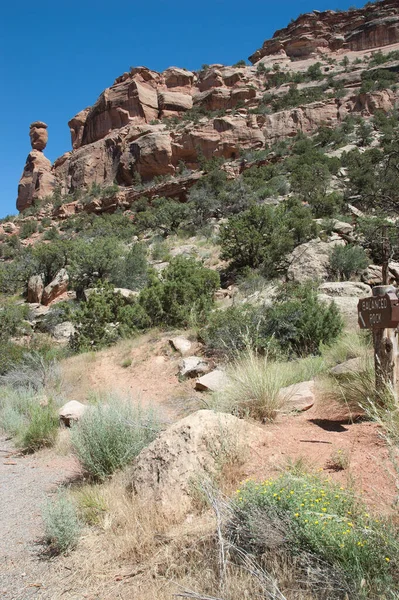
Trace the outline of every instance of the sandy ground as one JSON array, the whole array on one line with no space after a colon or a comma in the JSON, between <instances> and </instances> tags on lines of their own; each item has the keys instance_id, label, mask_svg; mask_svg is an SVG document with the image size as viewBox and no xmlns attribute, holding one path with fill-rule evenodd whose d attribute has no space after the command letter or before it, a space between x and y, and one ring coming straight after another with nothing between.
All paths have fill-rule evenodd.
<instances>
[{"instance_id":1,"label":"sandy ground","mask_svg":"<svg viewBox=\"0 0 399 600\"><path fill-rule=\"evenodd\" d=\"M35 455L25 456L16 453L10 441L0 437L0 598L6 600L24 600L32 598L50 599L54 597L53 590L47 588L47 581L52 579L52 563L42 557L43 549L40 540L43 535L41 513L41 507L45 501L58 487L76 474L78 465L69 457L55 457L48 451L40 452Z\"/></svg>"}]
</instances>

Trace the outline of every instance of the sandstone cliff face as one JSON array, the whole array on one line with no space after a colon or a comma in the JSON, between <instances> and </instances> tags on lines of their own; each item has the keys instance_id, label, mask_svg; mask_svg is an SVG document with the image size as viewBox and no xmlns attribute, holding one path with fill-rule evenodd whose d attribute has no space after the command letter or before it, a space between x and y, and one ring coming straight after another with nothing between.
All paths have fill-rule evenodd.
<instances>
[{"instance_id":1,"label":"sandstone cliff face","mask_svg":"<svg viewBox=\"0 0 399 600\"><path fill-rule=\"evenodd\" d=\"M291 58L307 58L318 52L334 52L340 49L355 51L366 50L397 43L399 42L399 12L397 0L385 0L361 9L344 12L328 11L322 12L316 11L300 16L286 28L276 32L272 39L265 41L261 49L257 50L249 59L252 63L256 63L265 57L277 54L287 56Z\"/></svg>"},{"instance_id":2,"label":"sandstone cliff face","mask_svg":"<svg viewBox=\"0 0 399 600\"><path fill-rule=\"evenodd\" d=\"M122 189L115 199L104 199L99 205L85 206L85 210L111 210L115 206L124 206L138 195L177 197L183 200L190 185L179 174L182 162L190 171L199 172L201 158L221 157L233 162L246 150L263 149L276 141L296 135L298 131L311 134L322 124L334 126L354 111L366 117L380 109L387 112L393 109L397 99L391 89L360 95L361 76L364 65L348 72L336 62L334 67L325 62L323 69L326 75L333 73L344 87L344 93L339 99L326 95L325 99L274 112L268 108L259 111L267 84L269 93L277 97L288 91L289 85L270 88L273 70L268 73L254 66L228 67L216 64L195 73L172 66L161 74L142 66L135 68L117 78L113 84L103 92L93 106L84 109L69 121L73 150L56 160L52 168L42 153L47 141L47 126L40 122L33 123L30 132L32 148L20 183L17 208L23 210L52 191L57 184L65 194L95 183L106 186L116 182ZM285 71L298 70L306 71L312 61L291 62L291 58L306 58L317 53L317 57L333 52L358 51L384 44L389 52L392 43L399 42L399 5L391 0L385 0L375 5L346 13L330 11L303 15L285 29L280 31L250 58L253 62L270 60ZM157 182L148 190L153 178L166 176L173 179L161 186ZM321 84L310 82L298 86L304 88ZM75 203L68 211L77 211L80 203ZM145 188L137 185L140 180Z\"/></svg>"}]
</instances>

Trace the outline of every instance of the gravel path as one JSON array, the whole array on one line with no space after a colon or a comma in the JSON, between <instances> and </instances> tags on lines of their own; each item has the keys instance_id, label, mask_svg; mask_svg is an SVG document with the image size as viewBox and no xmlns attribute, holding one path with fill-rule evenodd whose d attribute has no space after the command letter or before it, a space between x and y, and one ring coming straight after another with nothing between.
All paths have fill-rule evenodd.
<instances>
[{"instance_id":1,"label":"gravel path","mask_svg":"<svg viewBox=\"0 0 399 600\"><path fill-rule=\"evenodd\" d=\"M47 496L76 472L76 464L68 457L55 457L44 451L30 456L24 456L16 453L10 441L0 437L0 596L1 600L52 599L55 595L50 588L52 562L40 558L41 549L40 538L42 534L41 507Z\"/></svg>"}]
</instances>

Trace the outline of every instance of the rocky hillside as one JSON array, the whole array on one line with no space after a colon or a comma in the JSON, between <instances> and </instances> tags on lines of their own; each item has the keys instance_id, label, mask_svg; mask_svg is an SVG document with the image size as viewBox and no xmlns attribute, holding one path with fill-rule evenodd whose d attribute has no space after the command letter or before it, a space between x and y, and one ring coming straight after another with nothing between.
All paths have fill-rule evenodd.
<instances>
[{"instance_id":1,"label":"rocky hillside","mask_svg":"<svg viewBox=\"0 0 399 600\"><path fill-rule=\"evenodd\" d=\"M54 216L63 217L85 210L89 212L114 211L117 207L128 208L140 197L166 197L186 200L188 190L201 176L208 160L219 156L229 177L235 177L243 170L249 152L270 150L276 142L295 136L298 132L313 133L323 124L334 128L350 115L356 114L366 118L380 109L387 113L395 107L397 92L392 87L399 69L399 8L393 0L384 0L359 10L345 12L325 11L302 15L285 29L278 32L250 57L253 67L241 61L234 66L206 65L197 73L172 66L161 74L144 67L135 67L120 76L99 97L93 106L84 109L69 121L73 150L59 157L52 166L43 153L47 140L46 124L39 122L33 123L30 131L32 150L28 156L18 190L17 209L23 211L57 191L65 200L55 206ZM107 191L84 205L69 196L95 184ZM390 85L364 85L381 75L380 70L387 71ZM376 65L372 55L382 53L391 60Z\"/></svg>"}]
</instances>

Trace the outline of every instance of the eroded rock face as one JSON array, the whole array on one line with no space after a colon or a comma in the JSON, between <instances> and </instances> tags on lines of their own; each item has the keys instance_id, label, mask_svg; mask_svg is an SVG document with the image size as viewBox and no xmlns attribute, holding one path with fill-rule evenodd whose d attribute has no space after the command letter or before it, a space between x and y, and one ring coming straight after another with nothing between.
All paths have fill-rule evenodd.
<instances>
[{"instance_id":1,"label":"eroded rock face","mask_svg":"<svg viewBox=\"0 0 399 600\"><path fill-rule=\"evenodd\" d=\"M47 125L42 122L31 123L30 134L32 146L19 187L17 207L20 211L52 192L56 182L65 194L90 187L93 183L105 186L117 183L122 189L111 197L97 198L84 206L77 203L60 206L56 217L66 217L82 210L98 213L114 211L118 208L128 208L140 195L150 198L162 196L186 201L188 187L194 183L204 158L222 157L231 162L223 168L234 178L240 173L240 159L246 150L262 150L277 141L293 137L299 132L312 135L321 125L335 127L351 113L357 113L366 118L378 111L391 112L398 100L398 93L390 90L360 93L363 66L348 73L324 63L325 76L335 73L345 90L343 97L329 98L273 113L262 101L268 76L253 66L232 67L214 64L196 73L172 66L161 74L141 66L124 73L102 92L93 106L84 109L69 121L73 150L56 160L52 167L42 153L47 143ZM383 45L388 53L391 44L399 42L399 7L396 0L384 0L363 9L346 12L318 12L302 15L285 29L281 30L250 58L255 63L261 61L270 68L277 63L283 70L306 71L313 60L292 63L291 59L314 57L314 62L332 52L361 51ZM273 97L289 89L282 86L268 90ZM164 177L165 181L150 188L149 183L156 177ZM182 163L194 173L180 177ZM389 63L389 69L399 70L399 63Z\"/></svg>"},{"instance_id":2,"label":"eroded rock face","mask_svg":"<svg viewBox=\"0 0 399 600\"><path fill-rule=\"evenodd\" d=\"M276 32L272 39L266 40L261 48L248 58L253 63L271 55L286 56L293 58L308 58L318 52L332 52L342 49L358 51L389 45L399 42L399 17L398 4L396 0L385 0L357 10L351 10L347 12L337 12L330 10L323 12L315 11L311 13L303 14L287 27Z\"/></svg>"}]
</instances>

